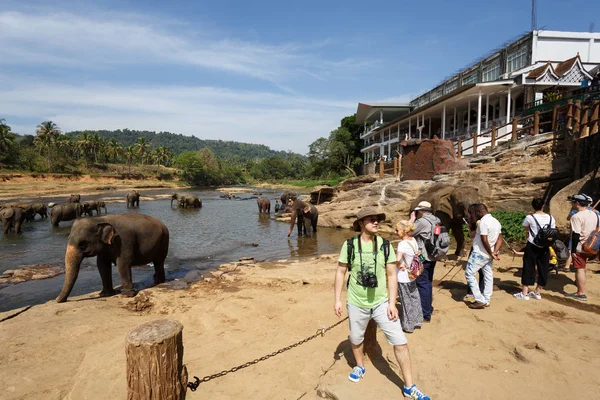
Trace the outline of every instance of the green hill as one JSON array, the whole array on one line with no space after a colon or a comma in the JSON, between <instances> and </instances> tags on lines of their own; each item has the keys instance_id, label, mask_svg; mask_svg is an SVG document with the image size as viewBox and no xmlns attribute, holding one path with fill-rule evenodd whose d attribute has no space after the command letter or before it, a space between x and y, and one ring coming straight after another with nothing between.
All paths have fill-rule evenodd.
<instances>
[{"instance_id":1,"label":"green hill","mask_svg":"<svg viewBox=\"0 0 600 400\"><path fill-rule=\"evenodd\" d=\"M125 129L113 131L102 130L96 131L86 131L91 134L96 133L102 138L108 140L115 137L124 147L134 144L139 137L143 137L155 148L161 146L167 147L177 154L187 151L195 151L205 148L209 148L218 158L225 159L235 158L248 160L253 159L264 159L277 156L285 158L294 153L290 153L283 151L275 151L264 145L218 140L204 140L196 137L166 132L142 131ZM72 131L65 134L74 138L84 132L82 131Z\"/></svg>"}]
</instances>

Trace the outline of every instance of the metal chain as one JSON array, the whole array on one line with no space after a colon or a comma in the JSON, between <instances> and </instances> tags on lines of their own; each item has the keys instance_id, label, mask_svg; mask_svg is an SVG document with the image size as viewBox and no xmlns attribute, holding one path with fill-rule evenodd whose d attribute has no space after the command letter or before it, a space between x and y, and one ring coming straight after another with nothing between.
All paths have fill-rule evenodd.
<instances>
[{"instance_id":1,"label":"metal chain","mask_svg":"<svg viewBox=\"0 0 600 400\"><path fill-rule=\"evenodd\" d=\"M194 382L188 382L187 385L191 391L195 391L201 383L204 383L216 378L223 376L266 360L277 355L285 352L289 350L314 339L319 336L323 337L326 332L332 329L348 319L347 317L326 328L318 329L315 334L303 340L261 357L232 368L231 369L222 371L211 375L206 376L201 379L194 375Z\"/></svg>"}]
</instances>

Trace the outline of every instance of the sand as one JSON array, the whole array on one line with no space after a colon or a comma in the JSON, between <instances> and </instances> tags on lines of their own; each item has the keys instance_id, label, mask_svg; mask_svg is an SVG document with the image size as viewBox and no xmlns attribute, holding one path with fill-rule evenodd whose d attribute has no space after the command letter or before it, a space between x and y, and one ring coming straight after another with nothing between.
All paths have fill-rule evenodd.
<instances>
[{"instance_id":1,"label":"sand","mask_svg":"<svg viewBox=\"0 0 600 400\"><path fill-rule=\"evenodd\" d=\"M317 330L339 320L334 314L332 281L336 264L336 255L324 255L316 259L252 264L226 264L212 274L216 277L195 283L187 289L174 290L157 287L144 290L133 300L119 296L99 299L98 292L74 298L63 304L52 302L35 306L16 316L0 323L0 385L3 399L123 399L126 395L125 357L125 335L140 323L159 318L175 319L183 324L184 361L191 376L203 377L250 361L315 334ZM574 291L573 273L552 274L542 300L517 301L511 295L518 290L520 258L505 256L496 265L494 294L491 307L483 310L471 310L460 300L464 294L464 272L456 262L439 263L435 274L434 301L435 311L431 322L408 336L416 383L434 399L520 399L597 398L600 391L597 372L600 368L600 266L592 263L588 276L588 303L565 299L561 293ZM348 340L348 328L345 322L324 335L289 351L249 367L202 384L195 393L188 391L187 399L336 399L401 398L399 386L403 384L391 348L378 331L379 353L367 362L365 378L358 384L347 380L353 361ZM18 311L0 313L0 320Z\"/></svg>"}]
</instances>

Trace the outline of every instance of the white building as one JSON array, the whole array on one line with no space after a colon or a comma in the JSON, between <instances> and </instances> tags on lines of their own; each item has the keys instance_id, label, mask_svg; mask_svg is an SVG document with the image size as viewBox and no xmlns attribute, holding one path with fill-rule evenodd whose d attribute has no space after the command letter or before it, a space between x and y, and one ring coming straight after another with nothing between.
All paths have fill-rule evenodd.
<instances>
[{"instance_id":1,"label":"white building","mask_svg":"<svg viewBox=\"0 0 600 400\"><path fill-rule=\"evenodd\" d=\"M437 137L456 140L463 137L465 147L469 146L468 139L475 133L479 134L493 126L503 126L513 118L542 103L555 100L570 90L586 85L592 78L589 71L600 65L600 33L548 31L537 30L529 33L495 51L457 73L425 93L416 97L408 104L359 104L355 123L365 125L365 132L360 136L365 142L363 149L365 163L378 159L378 155L393 154L398 148L398 143L406 138L416 138L420 139ZM511 126L499 128L498 136L511 131ZM480 141L477 146L486 147L485 141Z\"/></svg>"}]
</instances>

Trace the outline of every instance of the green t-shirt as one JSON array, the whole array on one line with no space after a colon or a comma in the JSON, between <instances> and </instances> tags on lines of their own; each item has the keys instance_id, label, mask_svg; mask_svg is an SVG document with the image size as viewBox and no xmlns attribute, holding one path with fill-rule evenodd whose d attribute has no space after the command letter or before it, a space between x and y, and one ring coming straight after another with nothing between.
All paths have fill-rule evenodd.
<instances>
[{"instance_id":1,"label":"green t-shirt","mask_svg":"<svg viewBox=\"0 0 600 400\"><path fill-rule=\"evenodd\" d=\"M371 272L375 271L377 278L378 286L375 288L369 288L361 286L357 281L357 276L361 268L361 258L358 247L358 239L354 238L354 259L350 273L350 281L348 289L347 300L348 303L358 307L369 309L373 308L380 304L387 299L388 295L387 290L387 278L384 253L382 249L383 239L377 236L377 268L374 268L375 260L372 243L362 245L362 260L365 271ZM346 240L342 247L338 261L345 264L348 263L347 244ZM396 263L396 255L391 245L387 263Z\"/></svg>"}]
</instances>

